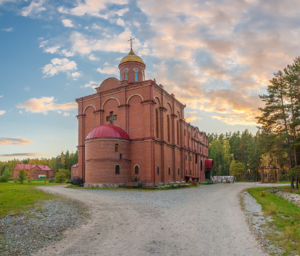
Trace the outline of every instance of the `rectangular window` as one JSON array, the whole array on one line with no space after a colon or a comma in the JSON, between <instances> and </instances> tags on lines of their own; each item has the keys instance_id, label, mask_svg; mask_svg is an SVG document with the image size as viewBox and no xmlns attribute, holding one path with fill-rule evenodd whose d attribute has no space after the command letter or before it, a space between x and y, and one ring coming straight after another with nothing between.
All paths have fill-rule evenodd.
<instances>
[{"instance_id":1,"label":"rectangular window","mask_svg":"<svg viewBox=\"0 0 300 256\"><path fill-rule=\"evenodd\" d=\"M137 83L138 79L138 73L135 73L135 80Z\"/></svg>"},{"instance_id":2,"label":"rectangular window","mask_svg":"<svg viewBox=\"0 0 300 256\"><path fill-rule=\"evenodd\" d=\"M159 174L159 166L157 166L157 174Z\"/></svg>"},{"instance_id":3,"label":"rectangular window","mask_svg":"<svg viewBox=\"0 0 300 256\"><path fill-rule=\"evenodd\" d=\"M125 80L128 80L128 75L129 74L125 73Z\"/></svg>"},{"instance_id":4,"label":"rectangular window","mask_svg":"<svg viewBox=\"0 0 300 256\"><path fill-rule=\"evenodd\" d=\"M115 173L116 175L120 174L120 169L119 165L116 165L115 168Z\"/></svg>"}]
</instances>

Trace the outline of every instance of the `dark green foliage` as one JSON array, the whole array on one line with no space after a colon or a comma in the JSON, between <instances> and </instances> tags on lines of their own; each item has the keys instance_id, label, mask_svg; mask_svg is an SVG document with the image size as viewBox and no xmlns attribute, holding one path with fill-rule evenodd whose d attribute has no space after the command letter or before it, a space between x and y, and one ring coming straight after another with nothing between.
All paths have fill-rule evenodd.
<instances>
[{"instance_id":1,"label":"dark green foliage","mask_svg":"<svg viewBox=\"0 0 300 256\"><path fill-rule=\"evenodd\" d=\"M70 180L72 181L70 183L73 185L75 185L83 187L84 185L84 180L83 179L79 177L76 177Z\"/></svg>"},{"instance_id":2,"label":"dark green foliage","mask_svg":"<svg viewBox=\"0 0 300 256\"><path fill-rule=\"evenodd\" d=\"M5 166L4 172L3 173L1 177L0 175L0 182L8 182L9 178L12 177L12 174L9 169L8 166Z\"/></svg>"},{"instance_id":3,"label":"dark green foliage","mask_svg":"<svg viewBox=\"0 0 300 256\"><path fill-rule=\"evenodd\" d=\"M21 169L19 172L18 176L18 180L22 185L23 183L26 178L26 170L25 169Z\"/></svg>"}]
</instances>

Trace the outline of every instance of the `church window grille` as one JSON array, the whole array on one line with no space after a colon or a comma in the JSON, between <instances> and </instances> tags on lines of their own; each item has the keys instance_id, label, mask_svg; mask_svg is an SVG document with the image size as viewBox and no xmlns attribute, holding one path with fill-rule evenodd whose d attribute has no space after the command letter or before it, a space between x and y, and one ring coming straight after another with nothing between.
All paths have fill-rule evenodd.
<instances>
[{"instance_id":1,"label":"church window grille","mask_svg":"<svg viewBox=\"0 0 300 256\"><path fill-rule=\"evenodd\" d=\"M157 166L157 173L159 176L159 166Z\"/></svg>"},{"instance_id":2,"label":"church window grille","mask_svg":"<svg viewBox=\"0 0 300 256\"><path fill-rule=\"evenodd\" d=\"M124 70L125 74L125 80L128 80L128 69L127 68Z\"/></svg>"},{"instance_id":3,"label":"church window grille","mask_svg":"<svg viewBox=\"0 0 300 256\"><path fill-rule=\"evenodd\" d=\"M180 168L178 168L178 175L180 175Z\"/></svg>"},{"instance_id":4,"label":"church window grille","mask_svg":"<svg viewBox=\"0 0 300 256\"><path fill-rule=\"evenodd\" d=\"M167 117L167 126L168 138L168 142L170 142L170 118L168 114Z\"/></svg>"},{"instance_id":5,"label":"church window grille","mask_svg":"<svg viewBox=\"0 0 300 256\"><path fill-rule=\"evenodd\" d=\"M177 143L179 146L179 123L177 119Z\"/></svg>"},{"instance_id":6,"label":"church window grille","mask_svg":"<svg viewBox=\"0 0 300 256\"><path fill-rule=\"evenodd\" d=\"M159 138L159 115L157 107L156 110L156 137Z\"/></svg>"},{"instance_id":7,"label":"church window grille","mask_svg":"<svg viewBox=\"0 0 300 256\"><path fill-rule=\"evenodd\" d=\"M120 167L121 166L117 165L115 167L115 173L116 175L120 174Z\"/></svg>"},{"instance_id":8,"label":"church window grille","mask_svg":"<svg viewBox=\"0 0 300 256\"><path fill-rule=\"evenodd\" d=\"M170 176L170 166L168 169L168 173Z\"/></svg>"},{"instance_id":9,"label":"church window grille","mask_svg":"<svg viewBox=\"0 0 300 256\"><path fill-rule=\"evenodd\" d=\"M115 144L115 152L119 152L119 144Z\"/></svg>"},{"instance_id":10,"label":"church window grille","mask_svg":"<svg viewBox=\"0 0 300 256\"><path fill-rule=\"evenodd\" d=\"M135 167L135 174L138 175L139 173L139 166L137 164Z\"/></svg>"}]
</instances>

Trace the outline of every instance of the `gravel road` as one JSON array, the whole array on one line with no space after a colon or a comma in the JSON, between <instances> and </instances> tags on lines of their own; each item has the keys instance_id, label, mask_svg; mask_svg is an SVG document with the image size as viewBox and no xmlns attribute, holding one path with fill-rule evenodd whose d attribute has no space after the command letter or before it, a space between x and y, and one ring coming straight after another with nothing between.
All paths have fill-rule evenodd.
<instances>
[{"instance_id":1,"label":"gravel road","mask_svg":"<svg viewBox=\"0 0 300 256\"><path fill-rule=\"evenodd\" d=\"M239 200L239 192L247 187L259 186L252 183L238 183L234 184L221 184L184 189L161 191L98 190L68 189L61 186L39 187L46 192L55 193L84 202L89 209L90 219L87 224L65 233L66 238L54 245L46 247L35 254L36 256L45 255L103 255L107 256L126 255L134 256L147 255L197 255L240 256L245 255L249 256L268 255L257 241L247 225L245 216L241 208Z\"/></svg>"}]
</instances>

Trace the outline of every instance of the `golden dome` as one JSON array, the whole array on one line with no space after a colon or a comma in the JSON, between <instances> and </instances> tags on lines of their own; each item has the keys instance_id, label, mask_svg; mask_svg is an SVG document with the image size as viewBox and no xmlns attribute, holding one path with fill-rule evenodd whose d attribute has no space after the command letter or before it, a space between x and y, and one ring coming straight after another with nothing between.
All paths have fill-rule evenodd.
<instances>
[{"instance_id":1,"label":"golden dome","mask_svg":"<svg viewBox=\"0 0 300 256\"><path fill-rule=\"evenodd\" d=\"M121 61L119 65L123 64L121 63L129 62L133 61L141 63L145 65L145 64L142 59L133 52L132 47L131 50L128 55L124 56Z\"/></svg>"}]
</instances>

